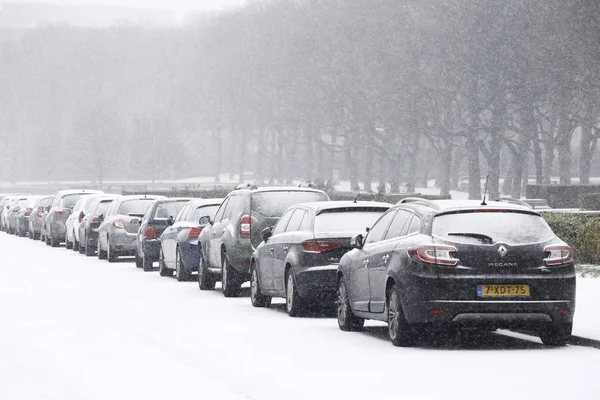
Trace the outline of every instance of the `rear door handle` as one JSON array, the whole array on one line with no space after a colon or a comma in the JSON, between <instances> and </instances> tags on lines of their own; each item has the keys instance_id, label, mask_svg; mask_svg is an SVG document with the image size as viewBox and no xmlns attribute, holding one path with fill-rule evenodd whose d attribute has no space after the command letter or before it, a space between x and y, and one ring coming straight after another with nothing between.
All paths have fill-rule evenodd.
<instances>
[{"instance_id":1,"label":"rear door handle","mask_svg":"<svg viewBox=\"0 0 600 400\"><path fill-rule=\"evenodd\" d=\"M286 252L288 251L289 247L285 246L284 248L283 246L283 251Z\"/></svg>"},{"instance_id":2,"label":"rear door handle","mask_svg":"<svg viewBox=\"0 0 600 400\"><path fill-rule=\"evenodd\" d=\"M274 247L270 247L269 250L271 253L274 252Z\"/></svg>"}]
</instances>

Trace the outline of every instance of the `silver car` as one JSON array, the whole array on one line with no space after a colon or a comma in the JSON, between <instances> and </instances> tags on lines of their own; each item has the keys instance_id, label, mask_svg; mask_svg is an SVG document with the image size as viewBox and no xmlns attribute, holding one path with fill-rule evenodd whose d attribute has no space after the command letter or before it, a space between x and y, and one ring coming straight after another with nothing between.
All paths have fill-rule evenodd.
<instances>
[{"instance_id":1,"label":"silver car","mask_svg":"<svg viewBox=\"0 0 600 400\"><path fill-rule=\"evenodd\" d=\"M45 212L45 208L50 205L52 197L50 196L40 196L37 200L30 215L29 220L29 237L32 239L37 240L40 238L43 216Z\"/></svg>"},{"instance_id":2,"label":"silver car","mask_svg":"<svg viewBox=\"0 0 600 400\"><path fill-rule=\"evenodd\" d=\"M120 197L114 200L111 205L106 214L100 218L103 221L98 229L98 259L108 259L109 262L116 262L120 256L134 256L136 252L136 239L140 224L141 219L154 200L166 198L165 196L149 195L131 195Z\"/></svg>"}]
</instances>

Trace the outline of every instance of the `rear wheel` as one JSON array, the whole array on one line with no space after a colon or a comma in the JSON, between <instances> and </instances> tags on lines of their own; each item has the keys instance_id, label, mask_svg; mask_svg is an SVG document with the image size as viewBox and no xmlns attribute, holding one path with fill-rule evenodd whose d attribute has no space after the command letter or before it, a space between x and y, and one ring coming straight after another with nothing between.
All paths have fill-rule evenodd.
<instances>
[{"instance_id":1,"label":"rear wheel","mask_svg":"<svg viewBox=\"0 0 600 400\"><path fill-rule=\"evenodd\" d=\"M100 241L98 238L97 245L97 255L98 259L102 260L107 258L107 252L101 249L100 245Z\"/></svg>"},{"instance_id":2,"label":"rear wheel","mask_svg":"<svg viewBox=\"0 0 600 400\"><path fill-rule=\"evenodd\" d=\"M190 279L190 275L185 269L182 261L181 258L179 247L177 247L176 250L176 277L178 281L189 281Z\"/></svg>"},{"instance_id":3,"label":"rear wheel","mask_svg":"<svg viewBox=\"0 0 600 400\"><path fill-rule=\"evenodd\" d=\"M305 304L303 300L298 293L293 274L290 269L287 274L286 285L286 310L289 316L293 317L300 316L304 313L306 308Z\"/></svg>"},{"instance_id":4,"label":"rear wheel","mask_svg":"<svg viewBox=\"0 0 600 400\"><path fill-rule=\"evenodd\" d=\"M73 251L77 251L78 252L80 248L80 242L75 239L74 238L73 247Z\"/></svg>"},{"instance_id":5,"label":"rear wheel","mask_svg":"<svg viewBox=\"0 0 600 400\"><path fill-rule=\"evenodd\" d=\"M73 248L74 244L74 243L69 241L67 236L65 239L66 240L65 244L65 248L69 250ZM73 236L74 238L74 235Z\"/></svg>"},{"instance_id":6,"label":"rear wheel","mask_svg":"<svg viewBox=\"0 0 600 400\"><path fill-rule=\"evenodd\" d=\"M566 345L570 341L572 332L572 323L565 324L553 324L545 329L539 332L539 336L543 343L548 346L561 347Z\"/></svg>"},{"instance_id":7,"label":"rear wheel","mask_svg":"<svg viewBox=\"0 0 600 400\"><path fill-rule=\"evenodd\" d=\"M343 278L338 281L337 300L337 317L339 328L343 331L362 331L364 324L364 319L362 318L356 317L351 308L346 284Z\"/></svg>"},{"instance_id":8,"label":"rear wheel","mask_svg":"<svg viewBox=\"0 0 600 400\"><path fill-rule=\"evenodd\" d=\"M237 282L235 272L229 263L225 254L223 254L222 259L222 291L225 297L234 297L239 294L241 285Z\"/></svg>"},{"instance_id":9,"label":"rear wheel","mask_svg":"<svg viewBox=\"0 0 600 400\"><path fill-rule=\"evenodd\" d=\"M208 270L201 250L199 252L198 281L200 291L201 290L214 290L215 286L215 281Z\"/></svg>"},{"instance_id":10,"label":"rear wheel","mask_svg":"<svg viewBox=\"0 0 600 400\"><path fill-rule=\"evenodd\" d=\"M141 257L136 253L135 256L135 260L136 268L143 268L143 261Z\"/></svg>"},{"instance_id":11,"label":"rear wheel","mask_svg":"<svg viewBox=\"0 0 600 400\"><path fill-rule=\"evenodd\" d=\"M394 284L390 290L388 297L388 331L391 342L394 346L407 347L411 345L410 325L407 322L403 312L399 293L396 285Z\"/></svg>"},{"instance_id":12,"label":"rear wheel","mask_svg":"<svg viewBox=\"0 0 600 400\"><path fill-rule=\"evenodd\" d=\"M86 236L83 242L84 244L85 242L85 251L84 249L85 255L89 257L94 256L95 252L95 250L90 246Z\"/></svg>"},{"instance_id":13,"label":"rear wheel","mask_svg":"<svg viewBox=\"0 0 600 400\"><path fill-rule=\"evenodd\" d=\"M51 248L52 247L58 247L59 245L59 239L55 238L51 236L50 241Z\"/></svg>"},{"instance_id":14,"label":"rear wheel","mask_svg":"<svg viewBox=\"0 0 600 400\"><path fill-rule=\"evenodd\" d=\"M108 262L113 263L118 261L118 256L115 251L111 248L110 241L107 241L107 258Z\"/></svg>"},{"instance_id":15,"label":"rear wheel","mask_svg":"<svg viewBox=\"0 0 600 400\"><path fill-rule=\"evenodd\" d=\"M164 277L168 276L172 276L172 270L166 267L166 265L164 261L164 254L162 249L161 247L159 258L159 275Z\"/></svg>"},{"instance_id":16,"label":"rear wheel","mask_svg":"<svg viewBox=\"0 0 600 400\"><path fill-rule=\"evenodd\" d=\"M260 285L258 277L258 273L256 267L253 265L251 269L251 275L250 286L251 290L250 294L251 304L255 307L268 307L271 302L271 297L262 294L260 289Z\"/></svg>"}]
</instances>

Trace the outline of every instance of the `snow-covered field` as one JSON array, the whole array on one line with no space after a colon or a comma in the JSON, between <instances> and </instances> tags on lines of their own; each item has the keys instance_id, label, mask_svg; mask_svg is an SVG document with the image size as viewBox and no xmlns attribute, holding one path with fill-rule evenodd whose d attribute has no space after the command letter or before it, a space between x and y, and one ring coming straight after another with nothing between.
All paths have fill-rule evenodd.
<instances>
[{"instance_id":1,"label":"snow-covered field","mask_svg":"<svg viewBox=\"0 0 600 400\"><path fill-rule=\"evenodd\" d=\"M268 309L253 309L247 297L226 300L219 292L200 292L195 282L183 283L139 270L130 261L112 264L72 252L0 233L0 399L75 399L263 399L284 400L307 399L598 399L600 395L600 349L592 347L547 348L536 338L516 333L501 331L461 342L426 342L415 348L395 348L388 342L384 325L371 323L363 333L341 333L334 319L318 317L294 319L285 314L281 305ZM600 339L600 279L579 279L575 334Z\"/></svg>"}]
</instances>

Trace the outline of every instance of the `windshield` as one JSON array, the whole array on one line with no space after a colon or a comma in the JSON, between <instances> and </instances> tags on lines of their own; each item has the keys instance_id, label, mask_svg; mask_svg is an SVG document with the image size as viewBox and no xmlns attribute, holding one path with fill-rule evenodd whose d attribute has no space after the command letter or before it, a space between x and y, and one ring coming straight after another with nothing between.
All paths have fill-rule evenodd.
<instances>
[{"instance_id":1,"label":"windshield","mask_svg":"<svg viewBox=\"0 0 600 400\"><path fill-rule=\"evenodd\" d=\"M154 200L152 199L136 199L132 200L127 200L122 203L118 209L117 214L124 215L128 215L132 214L141 215L145 214L146 211L151 205Z\"/></svg>"},{"instance_id":2,"label":"windshield","mask_svg":"<svg viewBox=\"0 0 600 400\"><path fill-rule=\"evenodd\" d=\"M280 217L286 209L293 205L308 202L325 201L329 200L328 196L324 193L304 191L276 191L274 192L265 192L255 193L252 198L252 210L266 217Z\"/></svg>"},{"instance_id":3,"label":"windshield","mask_svg":"<svg viewBox=\"0 0 600 400\"><path fill-rule=\"evenodd\" d=\"M215 214L219 207L220 206L204 206L202 207L198 207L193 214L193 219L189 222L199 222L200 218L205 217L203 216L208 216L212 219L213 219Z\"/></svg>"},{"instance_id":4,"label":"windshield","mask_svg":"<svg viewBox=\"0 0 600 400\"><path fill-rule=\"evenodd\" d=\"M65 195L61 200L60 207L65 208L71 208L75 206L80 197L84 195L90 195L88 194L72 194L70 195Z\"/></svg>"},{"instance_id":5,"label":"windshield","mask_svg":"<svg viewBox=\"0 0 600 400\"><path fill-rule=\"evenodd\" d=\"M378 218L382 215L385 210L377 211L363 211L359 209L355 211L351 210L340 211L336 210L328 210L316 216L314 228L314 232L349 232L354 231L359 232L364 231L365 227L373 225Z\"/></svg>"},{"instance_id":6,"label":"windshield","mask_svg":"<svg viewBox=\"0 0 600 400\"><path fill-rule=\"evenodd\" d=\"M514 212L468 212L462 213L443 214L434 218L432 229L433 236L458 242L481 243L484 237L490 238L491 243L501 242L515 244L536 243L551 239L555 235L543 218L537 215Z\"/></svg>"},{"instance_id":7,"label":"windshield","mask_svg":"<svg viewBox=\"0 0 600 400\"><path fill-rule=\"evenodd\" d=\"M154 212L153 219L166 219L170 216L174 218L179 212L183 207L188 200L176 200L178 201L166 202L162 202L158 204Z\"/></svg>"}]
</instances>

